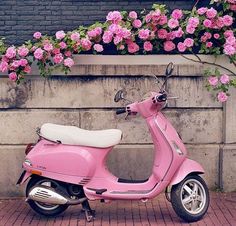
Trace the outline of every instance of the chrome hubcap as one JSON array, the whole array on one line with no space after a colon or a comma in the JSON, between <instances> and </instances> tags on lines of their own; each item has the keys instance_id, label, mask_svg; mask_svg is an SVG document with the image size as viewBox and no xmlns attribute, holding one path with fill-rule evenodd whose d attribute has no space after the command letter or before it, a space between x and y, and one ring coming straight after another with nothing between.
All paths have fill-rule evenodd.
<instances>
[{"instance_id":1,"label":"chrome hubcap","mask_svg":"<svg viewBox=\"0 0 236 226\"><path fill-rule=\"evenodd\" d=\"M181 189L181 200L183 207L184 205L185 210L192 214L197 214L201 212L205 206L206 204L206 193L204 188L201 183L197 180L193 179L188 179L183 185Z\"/></svg>"}]
</instances>

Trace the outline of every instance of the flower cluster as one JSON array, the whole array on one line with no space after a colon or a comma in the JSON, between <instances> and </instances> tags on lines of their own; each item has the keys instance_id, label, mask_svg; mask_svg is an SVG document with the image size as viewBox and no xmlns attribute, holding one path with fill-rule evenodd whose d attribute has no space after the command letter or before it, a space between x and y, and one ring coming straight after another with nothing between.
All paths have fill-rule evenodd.
<instances>
[{"instance_id":1,"label":"flower cluster","mask_svg":"<svg viewBox=\"0 0 236 226\"><path fill-rule=\"evenodd\" d=\"M72 56L79 53L84 52L102 53L111 47L123 54L136 54L141 53L145 54L152 53L190 53L192 52L218 55L223 53L228 56L235 66L236 56L236 40L235 29L233 28L234 18L233 14L235 10L235 0L214 0L213 2L219 8L209 7L203 7L189 11L184 11L180 9L176 9L169 13L165 6L154 4L152 10L144 14L139 14L134 11L129 12L123 11L124 12L115 11L109 12L104 23L96 23L88 27L81 26L77 29L69 32L57 31L53 37L42 35L39 31L33 34L34 39L18 47L12 46L4 47L0 63L0 72L8 72L10 79L19 83L26 75L30 73L32 62L36 62L42 76L46 76L50 74L53 69L60 67L66 74L74 64ZM218 76L213 76L209 81L211 86L216 87L210 81L214 80ZM224 92L223 88L225 84L221 82L220 91ZM230 82L225 85L233 85Z\"/></svg>"}]
</instances>

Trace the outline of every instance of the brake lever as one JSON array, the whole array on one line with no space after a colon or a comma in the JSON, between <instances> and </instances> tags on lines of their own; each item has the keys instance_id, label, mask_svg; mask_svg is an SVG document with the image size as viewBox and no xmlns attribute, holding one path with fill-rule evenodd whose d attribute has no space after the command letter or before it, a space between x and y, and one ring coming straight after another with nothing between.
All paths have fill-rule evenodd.
<instances>
[{"instance_id":1,"label":"brake lever","mask_svg":"<svg viewBox=\"0 0 236 226\"><path fill-rule=\"evenodd\" d=\"M179 99L179 97L172 96L174 97L167 97L167 100L175 99Z\"/></svg>"}]
</instances>

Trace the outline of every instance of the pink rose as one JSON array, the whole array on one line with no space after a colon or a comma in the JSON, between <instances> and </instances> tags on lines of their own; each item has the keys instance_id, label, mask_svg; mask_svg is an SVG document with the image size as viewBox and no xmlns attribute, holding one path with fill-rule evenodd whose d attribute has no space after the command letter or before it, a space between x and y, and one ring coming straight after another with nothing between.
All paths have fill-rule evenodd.
<instances>
[{"instance_id":1,"label":"pink rose","mask_svg":"<svg viewBox=\"0 0 236 226\"><path fill-rule=\"evenodd\" d=\"M35 32L33 35L34 38L36 39L40 39L42 36L43 35L39 32Z\"/></svg>"},{"instance_id":2,"label":"pink rose","mask_svg":"<svg viewBox=\"0 0 236 226\"><path fill-rule=\"evenodd\" d=\"M97 33L94 29L89 31L88 30L87 35L91 38L93 38L97 36Z\"/></svg>"},{"instance_id":3,"label":"pink rose","mask_svg":"<svg viewBox=\"0 0 236 226\"><path fill-rule=\"evenodd\" d=\"M129 14L129 18L133 19L137 19L137 13L135 11L131 11Z\"/></svg>"},{"instance_id":4,"label":"pink rose","mask_svg":"<svg viewBox=\"0 0 236 226\"><path fill-rule=\"evenodd\" d=\"M119 47L118 45L118 50L124 50L125 48L125 46L124 45L120 45Z\"/></svg>"},{"instance_id":5,"label":"pink rose","mask_svg":"<svg viewBox=\"0 0 236 226\"><path fill-rule=\"evenodd\" d=\"M97 36L98 36L102 34L102 28L101 27L97 27L93 30L95 31Z\"/></svg>"},{"instance_id":6,"label":"pink rose","mask_svg":"<svg viewBox=\"0 0 236 226\"><path fill-rule=\"evenodd\" d=\"M215 76L211 76L208 78L208 82L209 82L211 86L216 86L218 83L218 78Z\"/></svg>"},{"instance_id":7,"label":"pink rose","mask_svg":"<svg viewBox=\"0 0 236 226\"><path fill-rule=\"evenodd\" d=\"M105 31L102 38L104 43L110 43L112 41L113 37L113 36L112 32L109 31Z\"/></svg>"},{"instance_id":8,"label":"pink rose","mask_svg":"<svg viewBox=\"0 0 236 226\"><path fill-rule=\"evenodd\" d=\"M17 74L15 72L11 72L9 75L9 79L13 81L16 81L17 79Z\"/></svg>"},{"instance_id":9,"label":"pink rose","mask_svg":"<svg viewBox=\"0 0 236 226\"><path fill-rule=\"evenodd\" d=\"M70 40L76 41L76 42L80 40L80 34L77 32L73 32L75 33L72 33L70 37L72 39Z\"/></svg>"},{"instance_id":10,"label":"pink rose","mask_svg":"<svg viewBox=\"0 0 236 226\"><path fill-rule=\"evenodd\" d=\"M162 39L166 39L168 33L167 30L163 29L161 29L157 31L157 34L158 38Z\"/></svg>"},{"instance_id":11,"label":"pink rose","mask_svg":"<svg viewBox=\"0 0 236 226\"><path fill-rule=\"evenodd\" d=\"M171 16L173 16L171 17L178 20L182 18L183 17L183 13L182 10L178 9L176 9L172 12Z\"/></svg>"},{"instance_id":12,"label":"pink rose","mask_svg":"<svg viewBox=\"0 0 236 226\"><path fill-rule=\"evenodd\" d=\"M137 19L135 19L132 24L134 26L132 27L139 28L143 25L142 24L141 20Z\"/></svg>"},{"instance_id":13,"label":"pink rose","mask_svg":"<svg viewBox=\"0 0 236 226\"><path fill-rule=\"evenodd\" d=\"M63 55L60 53L58 54L56 54L53 58L54 63L59 64L60 64L64 59Z\"/></svg>"},{"instance_id":14,"label":"pink rose","mask_svg":"<svg viewBox=\"0 0 236 226\"><path fill-rule=\"evenodd\" d=\"M187 38L184 40L184 44L185 46L190 48L191 47L194 45L194 40L191 38Z\"/></svg>"},{"instance_id":15,"label":"pink rose","mask_svg":"<svg viewBox=\"0 0 236 226\"><path fill-rule=\"evenodd\" d=\"M72 52L68 50L69 51L67 51L63 54L67 57L71 57L72 56Z\"/></svg>"},{"instance_id":16,"label":"pink rose","mask_svg":"<svg viewBox=\"0 0 236 226\"><path fill-rule=\"evenodd\" d=\"M28 64L24 69L23 71L28 74L31 72L31 68Z\"/></svg>"},{"instance_id":17,"label":"pink rose","mask_svg":"<svg viewBox=\"0 0 236 226\"><path fill-rule=\"evenodd\" d=\"M60 42L59 45L61 49L63 49L67 48L67 44L64 42Z\"/></svg>"},{"instance_id":18,"label":"pink rose","mask_svg":"<svg viewBox=\"0 0 236 226\"><path fill-rule=\"evenodd\" d=\"M132 42L129 44L128 45L128 52L131 53L137 53L135 52L139 51L139 47L136 43Z\"/></svg>"},{"instance_id":19,"label":"pink rose","mask_svg":"<svg viewBox=\"0 0 236 226\"><path fill-rule=\"evenodd\" d=\"M198 9L197 12L199 15L202 15L206 13L207 9L206 7L202 7Z\"/></svg>"},{"instance_id":20,"label":"pink rose","mask_svg":"<svg viewBox=\"0 0 236 226\"><path fill-rule=\"evenodd\" d=\"M236 52L236 48L235 48L231 45L226 44L225 46L224 44L224 48L223 52L227 55L231 56L235 54Z\"/></svg>"},{"instance_id":21,"label":"pink rose","mask_svg":"<svg viewBox=\"0 0 236 226\"><path fill-rule=\"evenodd\" d=\"M45 51L49 52L53 50L53 45L51 43L47 42L48 43L44 44L44 47L43 47Z\"/></svg>"},{"instance_id":22,"label":"pink rose","mask_svg":"<svg viewBox=\"0 0 236 226\"><path fill-rule=\"evenodd\" d=\"M176 46L175 45L172 41L167 41L165 42L164 43L164 50L168 52L169 52L175 49Z\"/></svg>"},{"instance_id":23,"label":"pink rose","mask_svg":"<svg viewBox=\"0 0 236 226\"><path fill-rule=\"evenodd\" d=\"M19 46L17 53L18 51L19 56L24 57L28 55L29 51L29 49L23 46L21 46L20 48Z\"/></svg>"},{"instance_id":24,"label":"pink rose","mask_svg":"<svg viewBox=\"0 0 236 226\"><path fill-rule=\"evenodd\" d=\"M159 21L159 25L163 25L167 23L168 20L166 15L161 15Z\"/></svg>"},{"instance_id":25,"label":"pink rose","mask_svg":"<svg viewBox=\"0 0 236 226\"><path fill-rule=\"evenodd\" d=\"M55 54L55 55L60 53L60 49L58 48L54 48L56 49L53 49L52 53Z\"/></svg>"},{"instance_id":26,"label":"pink rose","mask_svg":"<svg viewBox=\"0 0 236 226\"><path fill-rule=\"evenodd\" d=\"M0 63L0 71L2 72L6 72L8 70L8 66L9 66L7 62L2 60Z\"/></svg>"},{"instance_id":27,"label":"pink rose","mask_svg":"<svg viewBox=\"0 0 236 226\"><path fill-rule=\"evenodd\" d=\"M213 8L212 7L206 11L206 14L207 18L211 19L215 17L216 17L217 13L217 11Z\"/></svg>"},{"instance_id":28,"label":"pink rose","mask_svg":"<svg viewBox=\"0 0 236 226\"><path fill-rule=\"evenodd\" d=\"M216 25L215 23L214 28L220 28L224 27L224 21L222 17L218 17L216 21L215 20Z\"/></svg>"},{"instance_id":29,"label":"pink rose","mask_svg":"<svg viewBox=\"0 0 236 226\"><path fill-rule=\"evenodd\" d=\"M16 55L16 51L15 47L9 47L6 51L6 52L5 56L10 59L14 58Z\"/></svg>"},{"instance_id":30,"label":"pink rose","mask_svg":"<svg viewBox=\"0 0 236 226\"><path fill-rule=\"evenodd\" d=\"M19 61L19 65L23 67L25 67L28 63L29 62L25 59L20 59Z\"/></svg>"},{"instance_id":31,"label":"pink rose","mask_svg":"<svg viewBox=\"0 0 236 226\"><path fill-rule=\"evenodd\" d=\"M158 9L157 9L153 12L152 12L151 16L153 21L155 22L159 20L161 15L161 11Z\"/></svg>"},{"instance_id":32,"label":"pink rose","mask_svg":"<svg viewBox=\"0 0 236 226\"><path fill-rule=\"evenodd\" d=\"M20 64L19 60L14 60L11 65L11 66L14 70L18 68L20 65Z\"/></svg>"},{"instance_id":33,"label":"pink rose","mask_svg":"<svg viewBox=\"0 0 236 226\"><path fill-rule=\"evenodd\" d=\"M218 93L217 97L219 102L223 102L227 101L228 97L226 93L222 91Z\"/></svg>"},{"instance_id":34,"label":"pink rose","mask_svg":"<svg viewBox=\"0 0 236 226\"><path fill-rule=\"evenodd\" d=\"M60 40L64 38L66 34L65 33L62 29L61 31L57 31L56 34L56 39Z\"/></svg>"},{"instance_id":35,"label":"pink rose","mask_svg":"<svg viewBox=\"0 0 236 226\"><path fill-rule=\"evenodd\" d=\"M204 36L206 36L207 39L211 39L212 38L212 34L210 32L206 32L205 31Z\"/></svg>"},{"instance_id":36,"label":"pink rose","mask_svg":"<svg viewBox=\"0 0 236 226\"><path fill-rule=\"evenodd\" d=\"M120 12L118 11L111 11L113 12L109 12L106 18L108 22L109 21L113 21L111 22L116 24L122 20L122 16Z\"/></svg>"},{"instance_id":37,"label":"pink rose","mask_svg":"<svg viewBox=\"0 0 236 226\"><path fill-rule=\"evenodd\" d=\"M230 78L227 74L223 74L220 78L220 82L223 84L228 84L230 82Z\"/></svg>"},{"instance_id":38,"label":"pink rose","mask_svg":"<svg viewBox=\"0 0 236 226\"><path fill-rule=\"evenodd\" d=\"M231 26L233 23L233 18L231 16L227 15L226 15L224 16L223 17L223 22L225 26Z\"/></svg>"},{"instance_id":39,"label":"pink rose","mask_svg":"<svg viewBox=\"0 0 236 226\"><path fill-rule=\"evenodd\" d=\"M211 28L212 24L211 20L207 19L206 18L203 22L203 25L208 28Z\"/></svg>"},{"instance_id":40,"label":"pink rose","mask_svg":"<svg viewBox=\"0 0 236 226\"><path fill-rule=\"evenodd\" d=\"M186 31L187 33L192 34L194 33L196 29L194 29L196 28L188 25L187 24Z\"/></svg>"},{"instance_id":41,"label":"pink rose","mask_svg":"<svg viewBox=\"0 0 236 226\"><path fill-rule=\"evenodd\" d=\"M84 38L82 39L81 40L81 44L83 49L87 51L91 49L92 45L91 41L88 39Z\"/></svg>"},{"instance_id":42,"label":"pink rose","mask_svg":"<svg viewBox=\"0 0 236 226\"><path fill-rule=\"evenodd\" d=\"M169 28L173 29L179 26L179 21L176 19L171 18L168 22L168 24Z\"/></svg>"},{"instance_id":43,"label":"pink rose","mask_svg":"<svg viewBox=\"0 0 236 226\"><path fill-rule=\"evenodd\" d=\"M188 21L188 26L194 27L195 29L199 24L199 18L195 17L190 17Z\"/></svg>"},{"instance_id":44,"label":"pink rose","mask_svg":"<svg viewBox=\"0 0 236 226\"><path fill-rule=\"evenodd\" d=\"M120 36L118 35L116 36L115 36L114 40L114 44L117 45L124 39Z\"/></svg>"},{"instance_id":45,"label":"pink rose","mask_svg":"<svg viewBox=\"0 0 236 226\"><path fill-rule=\"evenodd\" d=\"M184 43L183 42L179 42L177 45L177 47L180 53L181 52L185 52L186 51L186 47Z\"/></svg>"},{"instance_id":46,"label":"pink rose","mask_svg":"<svg viewBox=\"0 0 236 226\"><path fill-rule=\"evenodd\" d=\"M236 4L232 4L231 6L230 4L230 10L231 10L235 12L236 10Z\"/></svg>"},{"instance_id":47,"label":"pink rose","mask_svg":"<svg viewBox=\"0 0 236 226\"><path fill-rule=\"evenodd\" d=\"M139 32L138 37L139 35L139 38L144 40L148 39L150 34L150 30L148 29L141 29Z\"/></svg>"},{"instance_id":48,"label":"pink rose","mask_svg":"<svg viewBox=\"0 0 236 226\"><path fill-rule=\"evenodd\" d=\"M68 58L64 60L64 65L70 68L71 67L74 65L74 62L72 58Z\"/></svg>"},{"instance_id":49,"label":"pink rose","mask_svg":"<svg viewBox=\"0 0 236 226\"><path fill-rule=\"evenodd\" d=\"M236 44L236 38L234 36L230 36L226 38L226 44L232 45L232 46Z\"/></svg>"},{"instance_id":50,"label":"pink rose","mask_svg":"<svg viewBox=\"0 0 236 226\"><path fill-rule=\"evenodd\" d=\"M211 42L206 42L206 46L207 48L211 48L213 45L213 43Z\"/></svg>"},{"instance_id":51,"label":"pink rose","mask_svg":"<svg viewBox=\"0 0 236 226\"><path fill-rule=\"evenodd\" d=\"M104 50L103 46L99 44L95 44L93 47L95 51L100 52L102 52Z\"/></svg>"},{"instance_id":52,"label":"pink rose","mask_svg":"<svg viewBox=\"0 0 236 226\"><path fill-rule=\"evenodd\" d=\"M44 52L41 48L37 48L34 53L34 57L39 60L41 60L43 58L43 54Z\"/></svg>"},{"instance_id":53,"label":"pink rose","mask_svg":"<svg viewBox=\"0 0 236 226\"><path fill-rule=\"evenodd\" d=\"M219 39L220 37L221 36L217 33L213 35L215 39Z\"/></svg>"},{"instance_id":54,"label":"pink rose","mask_svg":"<svg viewBox=\"0 0 236 226\"><path fill-rule=\"evenodd\" d=\"M224 37L226 38L230 36L234 36L234 34L232 30L226 30L224 33Z\"/></svg>"},{"instance_id":55,"label":"pink rose","mask_svg":"<svg viewBox=\"0 0 236 226\"><path fill-rule=\"evenodd\" d=\"M151 42L149 41L145 41L144 44L144 50L148 52L153 50L153 46Z\"/></svg>"},{"instance_id":56,"label":"pink rose","mask_svg":"<svg viewBox=\"0 0 236 226\"><path fill-rule=\"evenodd\" d=\"M174 31L175 35L175 37L180 38L182 37L184 33L181 27L179 27L177 31Z\"/></svg>"}]
</instances>

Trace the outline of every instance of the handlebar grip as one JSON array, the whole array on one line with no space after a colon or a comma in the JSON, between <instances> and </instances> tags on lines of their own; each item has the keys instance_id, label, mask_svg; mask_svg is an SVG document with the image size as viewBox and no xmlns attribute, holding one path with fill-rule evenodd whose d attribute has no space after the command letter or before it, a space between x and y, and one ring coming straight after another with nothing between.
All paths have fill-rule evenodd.
<instances>
[{"instance_id":1,"label":"handlebar grip","mask_svg":"<svg viewBox=\"0 0 236 226\"><path fill-rule=\"evenodd\" d=\"M120 114L126 113L126 108L124 107L125 108L117 109L116 112L117 115Z\"/></svg>"},{"instance_id":2,"label":"handlebar grip","mask_svg":"<svg viewBox=\"0 0 236 226\"><path fill-rule=\"evenodd\" d=\"M163 102L167 100L167 94L162 94L158 96L157 95L156 100L159 102Z\"/></svg>"}]
</instances>

